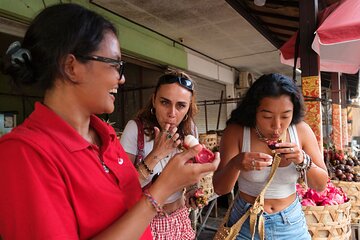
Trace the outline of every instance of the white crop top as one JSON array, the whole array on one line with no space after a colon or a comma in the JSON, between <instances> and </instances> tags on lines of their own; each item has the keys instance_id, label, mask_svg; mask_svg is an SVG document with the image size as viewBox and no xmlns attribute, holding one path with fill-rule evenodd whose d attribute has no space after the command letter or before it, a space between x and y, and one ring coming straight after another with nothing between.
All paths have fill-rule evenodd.
<instances>
[{"instance_id":1,"label":"white crop top","mask_svg":"<svg viewBox=\"0 0 360 240\"><path fill-rule=\"evenodd\" d=\"M296 164L292 163L285 167L278 167L272 182L269 186L265 193L265 199L279 199L287 197L296 192L296 184L299 174L295 169L295 165ZM241 171L238 180L238 185L239 191L243 192L249 195L254 197L258 196L264 187L268 179L270 173L271 167L266 168L261 170L249 171ZM250 141L251 143L250 131L250 127L244 127L243 136L242 152L250 152L251 150ZM288 133L290 138L290 141L299 145L298 137L295 125L291 125L288 129Z\"/></svg>"}]
</instances>

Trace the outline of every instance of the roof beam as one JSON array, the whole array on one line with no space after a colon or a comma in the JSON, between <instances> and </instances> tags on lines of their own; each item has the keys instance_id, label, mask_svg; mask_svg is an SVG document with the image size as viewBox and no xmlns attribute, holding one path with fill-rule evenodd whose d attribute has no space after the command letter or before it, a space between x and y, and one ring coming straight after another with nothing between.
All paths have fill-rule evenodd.
<instances>
[{"instance_id":1,"label":"roof beam","mask_svg":"<svg viewBox=\"0 0 360 240\"><path fill-rule=\"evenodd\" d=\"M298 31L298 28L289 26L281 25L273 23L265 22L267 26L268 25L270 27L271 27L279 29L291 31L295 32Z\"/></svg>"},{"instance_id":2,"label":"roof beam","mask_svg":"<svg viewBox=\"0 0 360 240\"><path fill-rule=\"evenodd\" d=\"M263 22L258 18L250 13L252 11L241 1L243 0L226 0L226 2L244 18L259 32L272 44L278 49L282 46L281 45L282 41L277 38L267 27L265 27Z\"/></svg>"},{"instance_id":3,"label":"roof beam","mask_svg":"<svg viewBox=\"0 0 360 240\"><path fill-rule=\"evenodd\" d=\"M299 17L296 17L283 15L272 13L259 11L257 10L252 10L253 14L255 14L259 16L269 17L279 19L286 20L290 21L299 22Z\"/></svg>"},{"instance_id":4,"label":"roof beam","mask_svg":"<svg viewBox=\"0 0 360 240\"><path fill-rule=\"evenodd\" d=\"M298 1L282 0L267 0L266 3L267 4L277 5L282 6L293 7L297 7L298 9L299 5Z\"/></svg>"}]
</instances>

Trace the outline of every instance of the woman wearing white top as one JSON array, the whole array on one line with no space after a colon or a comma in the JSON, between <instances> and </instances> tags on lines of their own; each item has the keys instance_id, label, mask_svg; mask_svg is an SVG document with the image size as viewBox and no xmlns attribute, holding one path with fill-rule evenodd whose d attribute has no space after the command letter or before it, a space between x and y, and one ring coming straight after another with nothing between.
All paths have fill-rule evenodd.
<instances>
[{"instance_id":1,"label":"woman wearing white top","mask_svg":"<svg viewBox=\"0 0 360 240\"><path fill-rule=\"evenodd\" d=\"M136 118L140 121L143 126L144 138L144 159L137 166L140 182L143 188L150 183L155 181L157 177L162 171L172 156L179 152L179 145L186 135L190 134L197 136L196 129L193 123L193 118L197 111L195 100L193 81L185 73L179 72L174 72L164 75L159 78L157 85L151 99L145 107L138 113ZM184 193L181 191L175 193L166 200L164 207L165 211L170 215L166 218L157 214L151 223L151 228L154 239L170 239L174 240L195 239L195 233L191 226L188 209L185 205ZM121 143L131 160L135 163L138 150L138 128L135 120L130 120L127 124L121 137Z\"/></svg>"},{"instance_id":2,"label":"woman wearing white top","mask_svg":"<svg viewBox=\"0 0 360 240\"><path fill-rule=\"evenodd\" d=\"M307 178L309 187L319 191L325 188L328 177L325 165L315 136L310 127L303 121L304 109L303 99L299 90L293 81L288 77L278 74L268 74L260 77L250 88L240 105L232 113L222 137L220 149L221 162L213 180L215 192L220 195L230 192L238 180L239 196L235 201L229 220L229 226L233 225L252 205L267 181L270 171L274 153L281 153L281 161L273 180L265 194L264 210L263 214L266 239L310 239L301 206L296 194L296 182L299 176L299 172L303 172ZM249 220L248 218L239 233L236 239L251 239ZM276 141L283 137L285 141L276 145L277 149L271 150L267 144ZM255 233L255 238L259 239L259 234Z\"/></svg>"}]
</instances>

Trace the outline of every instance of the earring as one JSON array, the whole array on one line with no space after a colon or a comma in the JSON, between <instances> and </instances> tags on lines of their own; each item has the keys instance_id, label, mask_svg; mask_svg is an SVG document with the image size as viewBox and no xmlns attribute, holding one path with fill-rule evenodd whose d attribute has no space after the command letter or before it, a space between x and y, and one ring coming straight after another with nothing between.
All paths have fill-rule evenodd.
<instances>
[{"instance_id":1,"label":"earring","mask_svg":"<svg viewBox=\"0 0 360 240\"><path fill-rule=\"evenodd\" d=\"M150 110L151 114L154 115L155 113L155 109L152 107Z\"/></svg>"},{"instance_id":2,"label":"earring","mask_svg":"<svg viewBox=\"0 0 360 240\"><path fill-rule=\"evenodd\" d=\"M185 121L188 119L188 114L186 114L182 121L184 122Z\"/></svg>"}]
</instances>

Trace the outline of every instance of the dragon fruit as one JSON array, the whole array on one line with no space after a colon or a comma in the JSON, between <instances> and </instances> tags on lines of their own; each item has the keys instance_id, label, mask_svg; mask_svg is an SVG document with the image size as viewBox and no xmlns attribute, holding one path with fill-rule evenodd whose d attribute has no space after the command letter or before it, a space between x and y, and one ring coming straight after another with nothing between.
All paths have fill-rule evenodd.
<instances>
[{"instance_id":1,"label":"dragon fruit","mask_svg":"<svg viewBox=\"0 0 360 240\"><path fill-rule=\"evenodd\" d=\"M196 163L207 163L212 162L215 158L215 157L214 153L210 151L210 150L203 146L202 150L194 157ZM194 136L190 135L186 135L184 139L184 146L187 150L188 149L200 143L198 141Z\"/></svg>"},{"instance_id":2,"label":"dragon fruit","mask_svg":"<svg viewBox=\"0 0 360 240\"><path fill-rule=\"evenodd\" d=\"M301 200L301 204L304 206L318 206L335 205L342 204L350 200L348 198L347 196L343 191L342 189L335 186L329 181L328 181L326 189L321 192L317 192L314 190L310 188L306 190L299 184L296 185L296 189L299 196Z\"/></svg>"}]
</instances>

